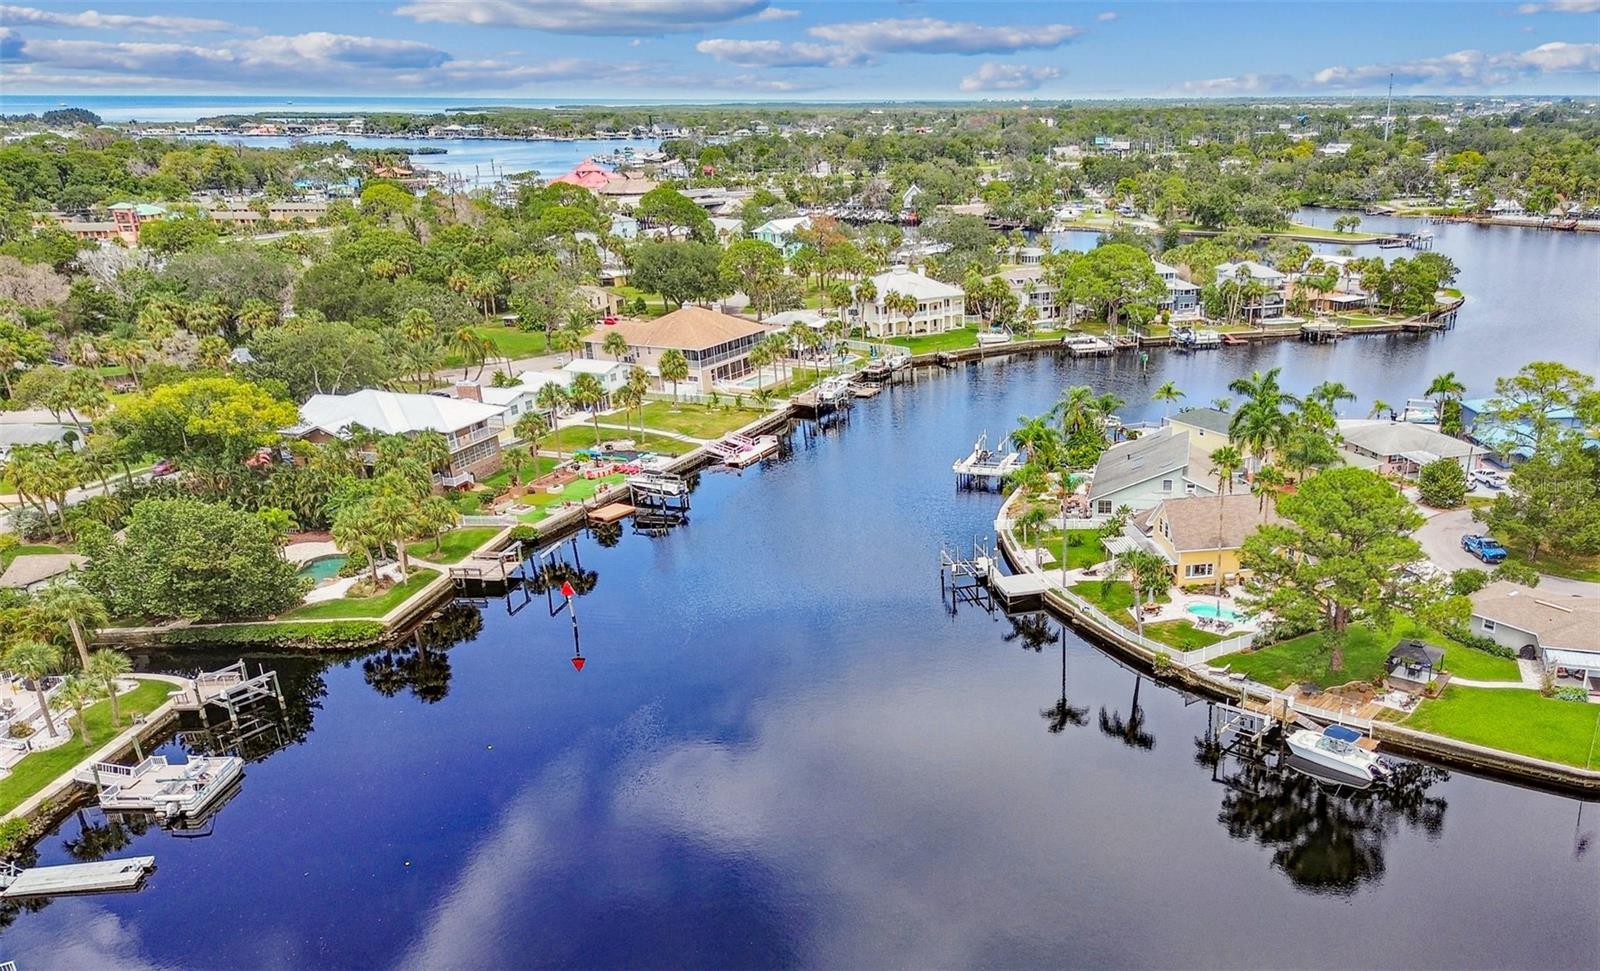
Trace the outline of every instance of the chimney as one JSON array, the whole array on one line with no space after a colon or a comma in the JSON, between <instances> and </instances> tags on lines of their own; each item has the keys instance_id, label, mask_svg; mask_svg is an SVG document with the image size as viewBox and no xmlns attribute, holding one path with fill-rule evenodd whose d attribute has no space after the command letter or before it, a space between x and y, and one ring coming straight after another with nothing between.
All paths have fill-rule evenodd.
<instances>
[{"instance_id":1,"label":"chimney","mask_svg":"<svg viewBox=\"0 0 1600 971\"><path fill-rule=\"evenodd\" d=\"M482 402L481 386L477 384L468 382L458 382L455 387L456 397L460 399Z\"/></svg>"}]
</instances>

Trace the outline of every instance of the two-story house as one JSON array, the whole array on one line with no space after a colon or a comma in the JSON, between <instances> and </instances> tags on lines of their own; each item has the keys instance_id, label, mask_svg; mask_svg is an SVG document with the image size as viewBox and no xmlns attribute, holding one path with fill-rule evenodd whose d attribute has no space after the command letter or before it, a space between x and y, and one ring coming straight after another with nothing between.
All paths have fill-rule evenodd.
<instances>
[{"instance_id":1,"label":"two-story house","mask_svg":"<svg viewBox=\"0 0 1600 971\"><path fill-rule=\"evenodd\" d=\"M897 337L941 333L965 326L965 291L960 287L930 278L906 266L899 265L870 278L876 295L874 300L860 302L860 322L869 338ZM916 309L909 317L897 310L890 310L885 303L891 293L910 297L916 301Z\"/></svg>"},{"instance_id":2,"label":"two-story house","mask_svg":"<svg viewBox=\"0 0 1600 971\"><path fill-rule=\"evenodd\" d=\"M1089 507L1095 516L1109 516L1124 505L1137 512L1150 509L1166 499L1195 495L1215 495L1218 490L1217 476L1212 472L1209 453L1200 448L1187 431L1166 428L1146 434L1134 440L1113 445L1104 452L1097 463L1088 491Z\"/></svg>"},{"instance_id":3,"label":"two-story house","mask_svg":"<svg viewBox=\"0 0 1600 971\"><path fill-rule=\"evenodd\" d=\"M499 436L503 426L503 409L480 401L425 394L398 393L366 388L348 395L316 394L300 407L301 424L285 433L314 442L323 442L335 438L348 438L356 427L381 434L411 436L427 431L441 432L449 446L449 457L446 467L433 476L436 486L461 487L499 470L502 461ZM376 460L376 452L363 455L369 463Z\"/></svg>"}]
</instances>

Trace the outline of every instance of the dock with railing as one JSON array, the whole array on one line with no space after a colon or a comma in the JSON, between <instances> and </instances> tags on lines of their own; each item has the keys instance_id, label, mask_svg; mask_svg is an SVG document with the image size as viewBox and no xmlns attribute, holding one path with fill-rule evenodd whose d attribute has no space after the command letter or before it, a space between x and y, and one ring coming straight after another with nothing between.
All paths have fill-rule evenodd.
<instances>
[{"instance_id":1,"label":"dock with railing","mask_svg":"<svg viewBox=\"0 0 1600 971\"><path fill-rule=\"evenodd\" d=\"M958 486L964 488L997 488L1022 465L1021 456L1015 452L1001 452L990 450L987 446L987 433L983 433L977 440L968 456L953 463L952 469L956 476Z\"/></svg>"}]
</instances>

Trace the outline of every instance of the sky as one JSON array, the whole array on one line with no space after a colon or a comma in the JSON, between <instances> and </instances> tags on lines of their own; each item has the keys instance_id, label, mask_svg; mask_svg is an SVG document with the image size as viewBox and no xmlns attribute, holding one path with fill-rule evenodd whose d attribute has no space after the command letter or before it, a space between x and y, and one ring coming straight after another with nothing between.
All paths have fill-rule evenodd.
<instances>
[{"instance_id":1,"label":"sky","mask_svg":"<svg viewBox=\"0 0 1600 971\"><path fill-rule=\"evenodd\" d=\"M1600 0L1340 3L1313 0L1133 3L732 0L347 0L340 2L115 0L97 4L0 4L0 92L205 95L485 96L590 99L800 100L1340 96L1383 93L1392 73L1396 94L1600 94Z\"/></svg>"}]
</instances>

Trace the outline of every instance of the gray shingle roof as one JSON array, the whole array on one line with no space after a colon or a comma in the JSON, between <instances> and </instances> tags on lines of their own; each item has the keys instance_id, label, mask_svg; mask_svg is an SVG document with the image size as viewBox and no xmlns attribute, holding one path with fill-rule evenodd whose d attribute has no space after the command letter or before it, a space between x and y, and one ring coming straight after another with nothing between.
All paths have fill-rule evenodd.
<instances>
[{"instance_id":1,"label":"gray shingle roof","mask_svg":"<svg viewBox=\"0 0 1600 971\"><path fill-rule=\"evenodd\" d=\"M1143 436L1131 442L1119 443L1106 450L1097 464L1089 495L1091 501L1148 480L1186 467L1189 460L1189 433L1168 429Z\"/></svg>"}]
</instances>

